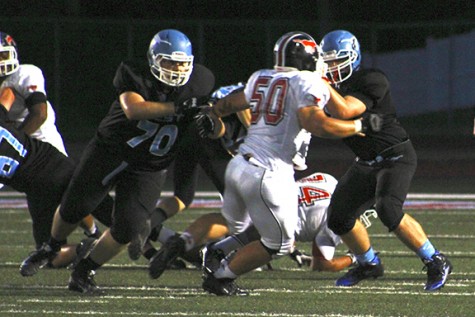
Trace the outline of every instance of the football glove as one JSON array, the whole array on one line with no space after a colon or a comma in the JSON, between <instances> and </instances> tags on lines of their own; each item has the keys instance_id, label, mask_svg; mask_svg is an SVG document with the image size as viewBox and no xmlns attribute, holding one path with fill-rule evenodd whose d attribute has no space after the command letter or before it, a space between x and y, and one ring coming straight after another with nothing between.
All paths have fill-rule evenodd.
<instances>
[{"instance_id":1,"label":"football glove","mask_svg":"<svg viewBox=\"0 0 475 317\"><path fill-rule=\"evenodd\" d=\"M198 132L201 138L206 138L209 134L213 134L215 127L215 122L211 116L211 107L206 107L208 108L202 108L200 112L194 116L194 120L195 120L197 126Z\"/></svg>"},{"instance_id":2,"label":"football glove","mask_svg":"<svg viewBox=\"0 0 475 317\"><path fill-rule=\"evenodd\" d=\"M362 117L362 128L361 133L365 133L369 131L377 132L381 131L383 123L383 115L377 114L368 113L364 113Z\"/></svg>"},{"instance_id":3,"label":"football glove","mask_svg":"<svg viewBox=\"0 0 475 317\"><path fill-rule=\"evenodd\" d=\"M305 254L301 252L297 249L294 250L294 251L289 254L290 258L297 263L297 264L300 269L303 265L307 266L309 266L311 265L312 257Z\"/></svg>"},{"instance_id":4,"label":"football glove","mask_svg":"<svg viewBox=\"0 0 475 317\"><path fill-rule=\"evenodd\" d=\"M175 103L175 114L178 115L187 114L190 112L195 113L199 111L202 106L209 106L208 101L209 103L209 98L208 96L204 96L202 97L194 97L184 100L176 100Z\"/></svg>"}]
</instances>

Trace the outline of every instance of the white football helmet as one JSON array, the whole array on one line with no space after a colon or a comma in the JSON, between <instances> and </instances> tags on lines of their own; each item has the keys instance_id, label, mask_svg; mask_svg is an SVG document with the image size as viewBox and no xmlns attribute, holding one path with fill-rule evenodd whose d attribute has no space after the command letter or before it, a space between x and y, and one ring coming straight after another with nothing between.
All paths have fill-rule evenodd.
<instances>
[{"instance_id":1,"label":"white football helmet","mask_svg":"<svg viewBox=\"0 0 475 317\"><path fill-rule=\"evenodd\" d=\"M7 76L14 73L18 70L19 66L19 62L18 57L16 43L12 37L6 33L0 32L0 77Z\"/></svg>"}]
</instances>

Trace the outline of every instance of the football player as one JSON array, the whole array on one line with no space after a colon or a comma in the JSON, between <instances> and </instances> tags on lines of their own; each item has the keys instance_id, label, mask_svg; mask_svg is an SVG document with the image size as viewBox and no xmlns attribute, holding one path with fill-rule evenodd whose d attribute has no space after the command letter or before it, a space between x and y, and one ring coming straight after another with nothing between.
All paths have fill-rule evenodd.
<instances>
[{"instance_id":1,"label":"football player","mask_svg":"<svg viewBox=\"0 0 475 317\"><path fill-rule=\"evenodd\" d=\"M427 268L427 281L424 290L433 291L442 288L452 270L452 266L447 257L436 249L428 238L421 225L412 217L402 210L417 164L417 156L408 134L397 119L395 105L391 95L388 79L382 71L375 69L364 69L360 67L362 57L358 40L353 34L344 30L335 30L325 35L321 42L324 60L328 65L328 78L333 86L329 85L330 99L326 106L327 112L334 118L351 119L378 113L383 117L382 128L377 131L368 131L365 138L349 137L343 140L355 154L357 158L338 183L331 201L328 224L333 231L338 234L355 254L359 264L336 281L336 286L352 286L365 279L381 277L385 272L380 259L373 249L366 228L354 224L360 210L366 206L374 204L380 218L384 225L400 239L405 245L419 256Z\"/></svg>"},{"instance_id":2,"label":"football player","mask_svg":"<svg viewBox=\"0 0 475 317\"><path fill-rule=\"evenodd\" d=\"M237 148L246 132L248 120L244 112L227 116L224 121L226 131L222 138L217 139L203 138L199 136L196 123L192 123L185 132L176 155L173 172L174 196L161 199L152 219L152 230L150 237L152 241L157 241L159 234L162 230L161 223L170 217L183 210L192 203L198 181L200 166L221 195L224 190L224 175L227 164L234 155ZM215 102L227 94L234 93L243 89L245 84L239 83L221 87L212 93L209 103ZM132 259L137 259L140 253L140 248L144 247L143 253L146 258L150 259L157 253L150 243L138 246L131 242L129 246L129 254ZM222 231L218 229L214 236L222 236Z\"/></svg>"},{"instance_id":3,"label":"football player","mask_svg":"<svg viewBox=\"0 0 475 317\"><path fill-rule=\"evenodd\" d=\"M14 97L8 89L0 88L0 132L2 136L0 143L0 182L18 191L26 194L27 200L40 200L44 203L36 208L30 207L29 211L32 218L33 235L37 250L49 239L53 217L75 169L75 162L49 143L38 140L29 136L25 132L18 129L8 122L8 111L13 105ZM57 257L50 265L54 267L61 267L72 261L76 254L74 245L65 245ZM112 204L110 196L92 213L106 225L109 225L108 216L111 212Z\"/></svg>"},{"instance_id":4,"label":"football player","mask_svg":"<svg viewBox=\"0 0 475 317\"><path fill-rule=\"evenodd\" d=\"M333 176L323 173L314 173L296 181L299 187L298 202L298 223L294 238L298 242L312 242L312 257L307 256L295 248L291 253L291 257L299 266L306 265L310 266L312 270L321 271L339 271L355 263L355 258L353 254L349 253L341 257L334 257L335 249L341 243L341 239L330 230L327 225L327 210L332 194L337 182ZM223 238L227 231L226 222L219 213L210 213L197 218L182 234L177 236L175 232L167 228L161 236L166 239L177 240L176 248L167 251L171 256L167 260L171 262L174 256L196 261L192 252L198 246L206 246L203 250L203 266L212 271L217 269L220 262L224 256L261 237L252 226L242 233ZM367 227L372 224L364 217ZM221 237L215 234L221 230Z\"/></svg>"},{"instance_id":5,"label":"football player","mask_svg":"<svg viewBox=\"0 0 475 317\"><path fill-rule=\"evenodd\" d=\"M35 274L45 261L55 256L81 218L88 214L108 193L111 189L115 188L114 215L112 225L91 248L84 248L74 264L68 286L69 290L84 293L98 293L102 291L96 284L93 278L95 271L125 248L129 242L145 232L150 232L151 215L159 198L166 175L166 170L175 157L177 146L192 119L188 114L197 103L196 98L209 95L214 85L214 74L204 66L194 63L191 43L187 36L178 30L166 29L157 33L151 40L148 51L148 64L137 61L124 61L118 67L113 82L117 95L108 113L99 126L95 135L84 151L78 166L62 201L60 209L55 215L51 238L41 249L31 254L22 264L22 271L30 275Z\"/></svg>"},{"instance_id":6,"label":"football player","mask_svg":"<svg viewBox=\"0 0 475 317\"><path fill-rule=\"evenodd\" d=\"M28 64L20 64L17 45L12 36L0 31L0 87L3 97L11 100L11 106L8 111L6 121L13 124L17 128L32 137L51 144L64 154L67 155L62 138L55 124L55 111L46 97L45 80L41 69L34 65ZM37 246L46 241L50 233L49 226L41 224L45 221L50 223L51 217L45 217L50 209L50 197L30 194L27 198L28 209L33 221L33 232ZM99 234L92 217L88 215L81 224L87 235L92 236Z\"/></svg>"},{"instance_id":7,"label":"football player","mask_svg":"<svg viewBox=\"0 0 475 317\"><path fill-rule=\"evenodd\" d=\"M296 152L295 139L302 128L319 137L341 138L359 134L370 128L369 121L353 120L345 121L327 117L322 109L329 97L329 92L321 77L321 72L317 71L323 62L320 57L320 47L310 35L302 32L291 32L282 36L274 46L275 65L274 69L265 69L254 72L248 80L244 91L225 97L196 117L201 127L208 134L214 133L215 122L219 122L219 118L250 107L252 114L250 127L238 154L228 164L225 177L225 191L222 210L231 234L243 232L252 222L262 239L250 243L238 250L233 258L214 272L208 272L202 286L206 291L219 295L240 295L244 293L234 282L236 278L267 263L277 257L289 254L294 242L294 234L298 220L297 188L294 178L293 158Z\"/></svg>"}]
</instances>

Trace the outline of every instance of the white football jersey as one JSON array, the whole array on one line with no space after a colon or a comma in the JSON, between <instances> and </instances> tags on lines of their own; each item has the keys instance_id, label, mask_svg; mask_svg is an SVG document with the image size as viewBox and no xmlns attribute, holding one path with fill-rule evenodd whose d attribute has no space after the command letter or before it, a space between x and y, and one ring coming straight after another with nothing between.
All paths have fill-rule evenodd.
<instances>
[{"instance_id":1,"label":"white football jersey","mask_svg":"<svg viewBox=\"0 0 475 317\"><path fill-rule=\"evenodd\" d=\"M329 91L318 74L307 71L278 71L271 69L259 70L250 76L244 91L247 100L251 106L251 123L244 141L239 150L243 154L251 153L255 159L268 169L276 170L285 164L285 168L293 165L292 160L299 149L296 147L302 143L295 140L302 128L300 125L297 113L298 109L304 107L315 104L322 108L327 102L329 98Z\"/></svg>"},{"instance_id":2,"label":"white football jersey","mask_svg":"<svg viewBox=\"0 0 475 317\"><path fill-rule=\"evenodd\" d=\"M0 87L9 87L13 89L15 97L15 100L8 114L10 120L15 122L16 127L20 125L28 114L28 110L25 104L25 100L34 92L43 92L46 96L45 84L45 80L41 69L36 66L27 64L22 64L16 72L8 76L2 83ZM55 124L55 112L50 103L47 101L47 119L40 128L31 135L32 137L49 143L65 154L66 152L62 138Z\"/></svg>"},{"instance_id":3,"label":"white football jersey","mask_svg":"<svg viewBox=\"0 0 475 317\"><path fill-rule=\"evenodd\" d=\"M328 228L327 223L327 210L330 203L331 197L337 184L337 180L333 176L323 173L315 173L297 181L299 188L299 205L298 209L299 215L298 225L295 234L296 241L305 242L314 242L326 259L329 260L333 258L336 246L342 243L341 238Z\"/></svg>"}]
</instances>

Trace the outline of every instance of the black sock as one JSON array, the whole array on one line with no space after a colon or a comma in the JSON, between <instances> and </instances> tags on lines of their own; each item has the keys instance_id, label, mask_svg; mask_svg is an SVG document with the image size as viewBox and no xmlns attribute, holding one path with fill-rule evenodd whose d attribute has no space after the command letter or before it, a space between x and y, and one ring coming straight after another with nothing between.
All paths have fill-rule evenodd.
<instances>
[{"instance_id":1,"label":"black sock","mask_svg":"<svg viewBox=\"0 0 475 317\"><path fill-rule=\"evenodd\" d=\"M149 249L145 252L143 254L144 257L149 260L157 253L157 250L155 248L151 248Z\"/></svg>"},{"instance_id":2,"label":"black sock","mask_svg":"<svg viewBox=\"0 0 475 317\"><path fill-rule=\"evenodd\" d=\"M56 240L55 238L51 237L50 238L47 244L49 245L54 252L59 252L61 248L61 246L65 245L67 242L67 240Z\"/></svg>"},{"instance_id":3,"label":"black sock","mask_svg":"<svg viewBox=\"0 0 475 317\"><path fill-rule=\"evenodd\" d=\"M149 239L153 241L157 241L161 228L162 228L162 224L168 217L165 211L161 208L156 208L154 212L152 213L151 218L151 225L152 229L150 235L149 234Z\"/></svg>"},{"instance_id":4,"label":"black sock","mask_svg":"<svg viewBox=\"0 0 475 317\"><path fill-rule=\"evenodd\" d=\"M81 260L76 267L75 270L80 271L87 271L96 270L103 265L97 263L94 261L89 257L86 258Z\"/></svg>"}]
</instances>

